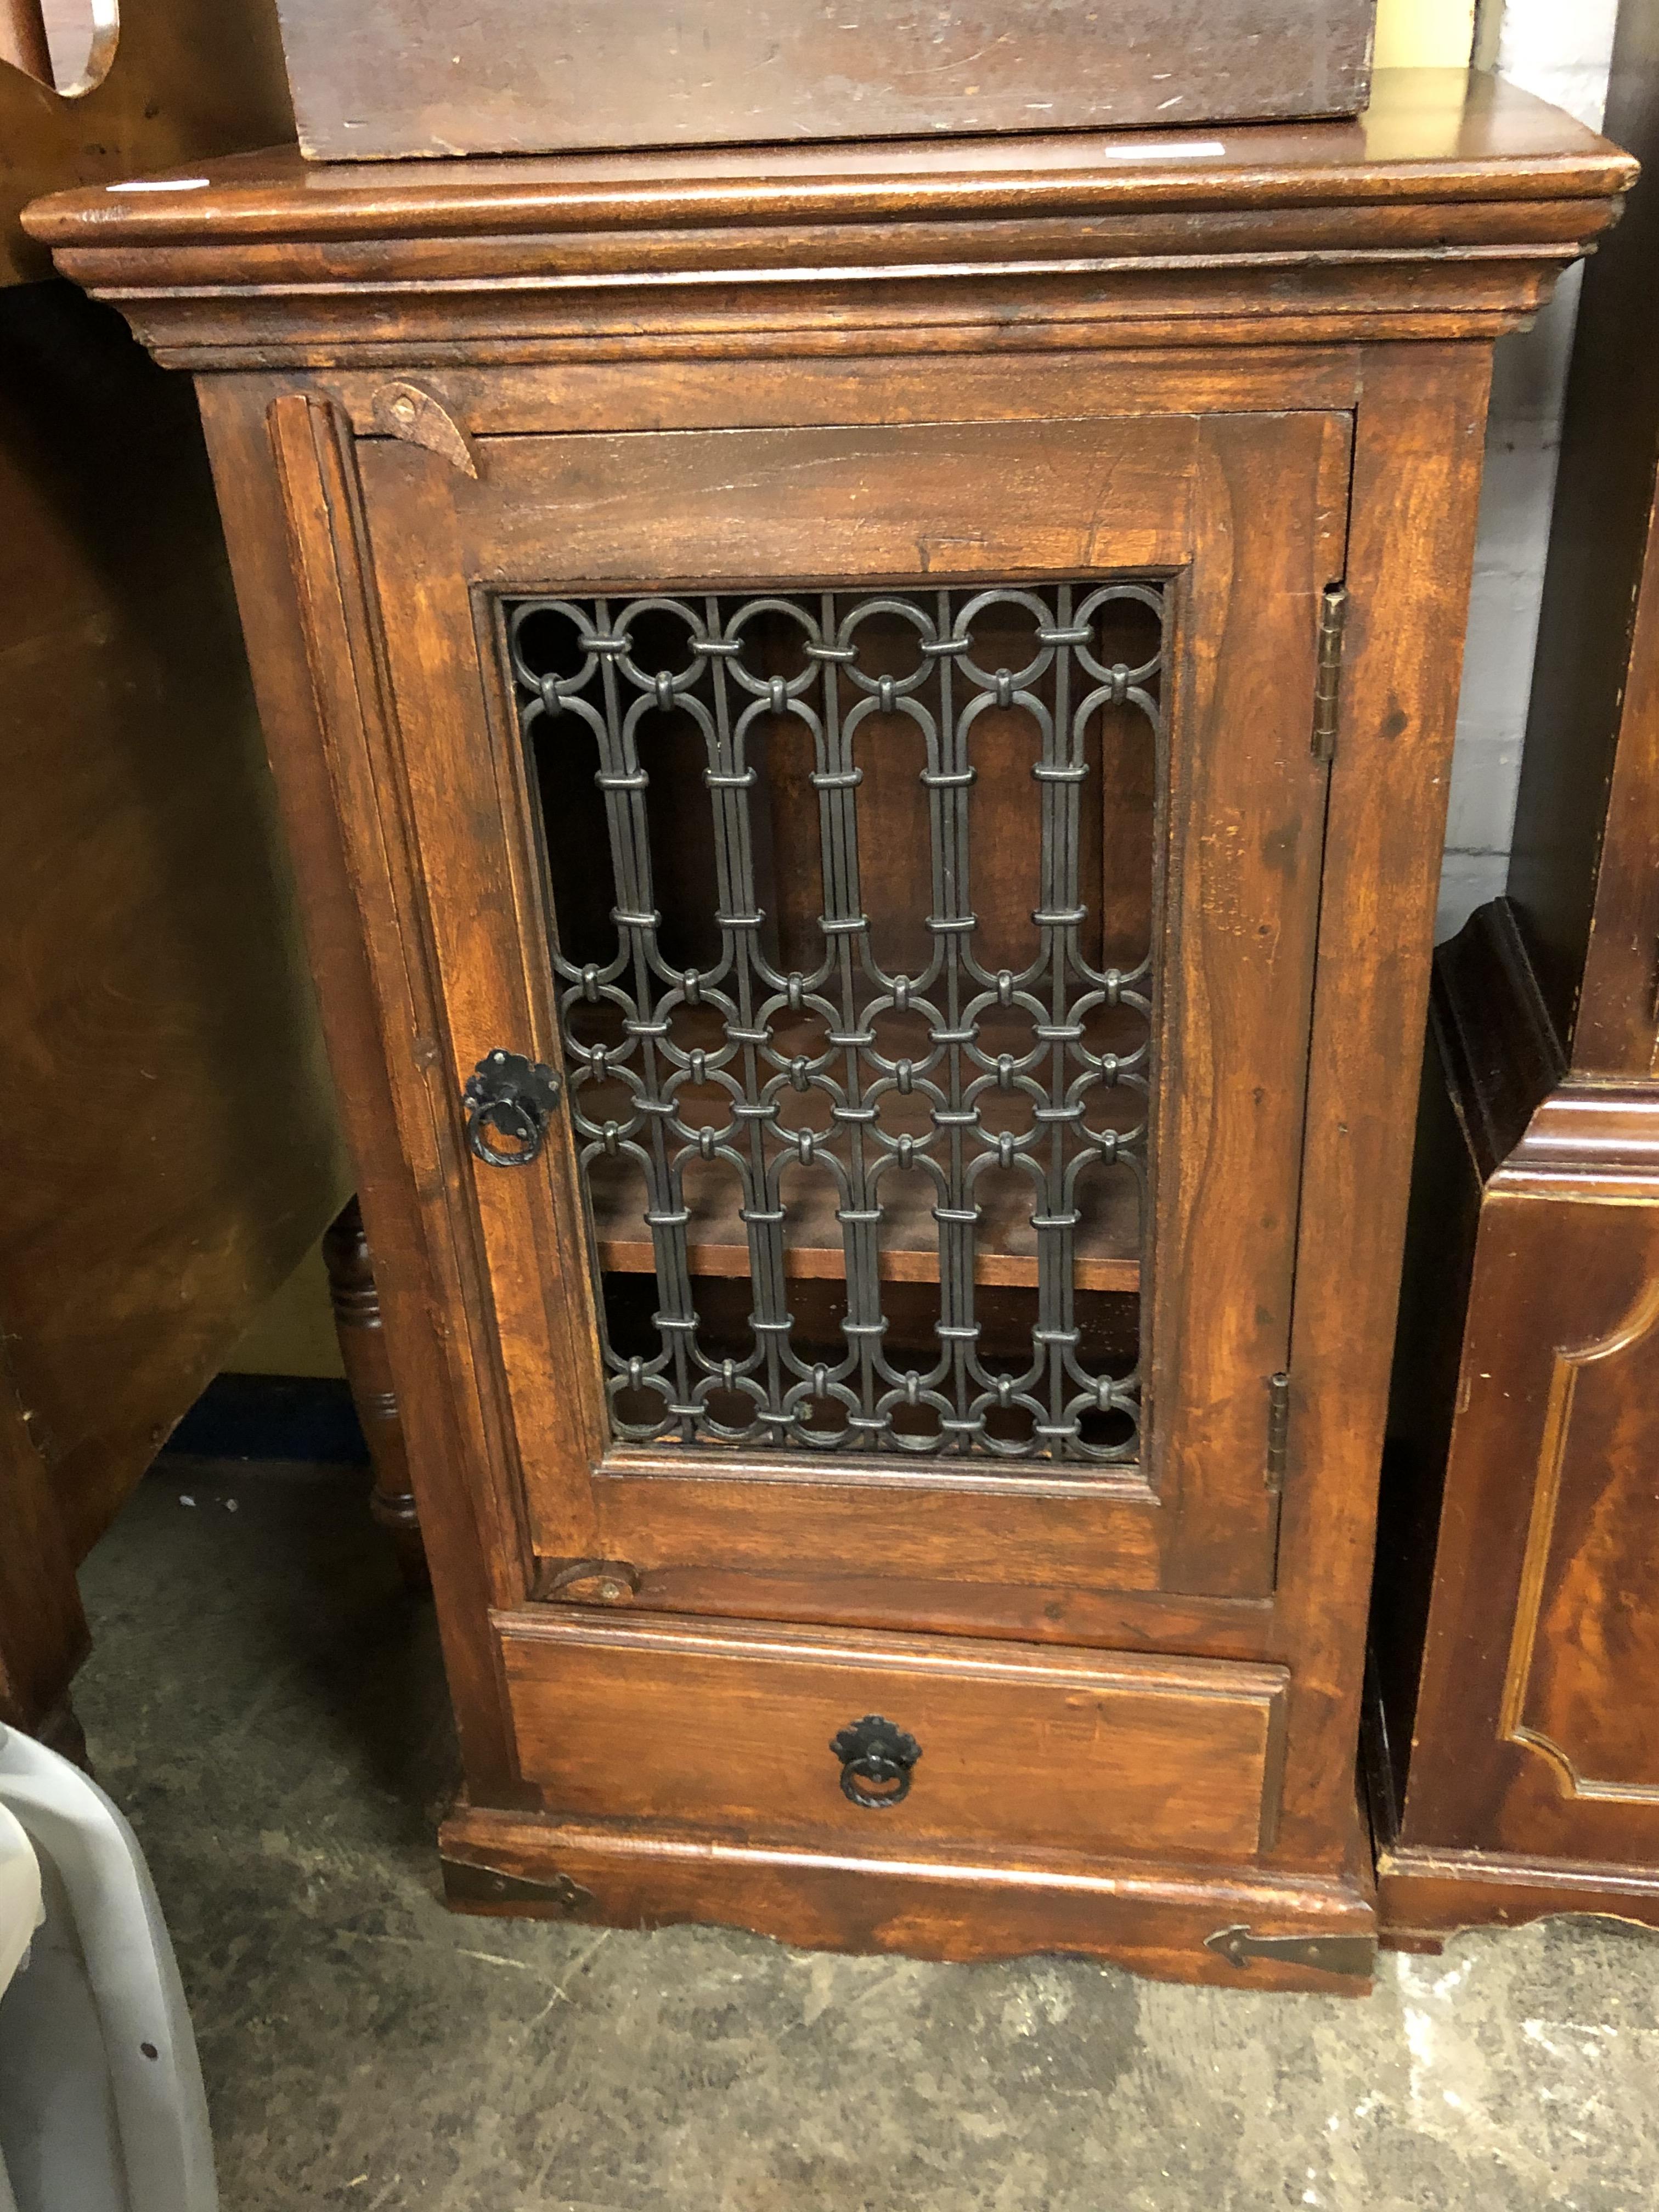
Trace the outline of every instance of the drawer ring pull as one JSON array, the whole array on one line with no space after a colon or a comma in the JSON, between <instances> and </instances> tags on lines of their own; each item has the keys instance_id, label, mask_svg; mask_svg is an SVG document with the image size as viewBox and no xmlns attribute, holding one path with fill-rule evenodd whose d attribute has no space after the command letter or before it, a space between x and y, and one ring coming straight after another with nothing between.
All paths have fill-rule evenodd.
<instances>
[{"instance_id":1,"label":"drawer ring pull","mask_svg":"<svg viewBox=\"0 0 1659 2212\"><path fill-rule=\"evenodd\" d=\"M879 1716L871 1715L842 1729L829 1746L834 1756L842 1761L841 1788L851 1802L869 1810L888 1809L902 1802L909 1792L913 1769L922 1753L915 1738Z\"/></svg>"},{"instance_id":2,"label":"drawer ring pull","mask_svg":"<svg viewBox=\"0 0 1659 2212\"><path fill-rule=\"evenodd\" d=\"M549 1119L559 1099L559 1079L547 1065L532 1062L521 1054L497 1048L486 1054L465 1084L463 1095L470 1147L480 1162L497 1167L523 1167L534 1161L542 1149ZM508 1140L506 1148L494 1141L496 1137Z\"/></svg>"}]
</instances>

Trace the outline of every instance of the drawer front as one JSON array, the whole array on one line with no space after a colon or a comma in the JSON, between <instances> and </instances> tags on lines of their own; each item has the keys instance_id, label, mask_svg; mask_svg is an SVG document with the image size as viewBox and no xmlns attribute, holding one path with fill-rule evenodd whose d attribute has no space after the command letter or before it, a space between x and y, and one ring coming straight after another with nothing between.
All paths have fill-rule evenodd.
<instances>
[{"instance_id":1,"label":"drawer front","mask_svg":"<svg viewBox=\"0 0 1659 2212\"><path fill-rule=\"evenodd\" d=\"M523 1775L559 1814L646 1820L680 1828L890 1850L945 1845L1229 1862L1253 1860L1272 1835L1288 1677L1283 1668L1254 1664L1035 1650L950 1638L908 1638L727 1626L628 1624L563 1616L507 1626L502 1653ZM832 1741L870 1716L882 1717L920 1747L902 1801L872 1807L849 1798ZM866 1796L896 1786L878 1770L851 1781Z\"/></svg>"}]
</instances>

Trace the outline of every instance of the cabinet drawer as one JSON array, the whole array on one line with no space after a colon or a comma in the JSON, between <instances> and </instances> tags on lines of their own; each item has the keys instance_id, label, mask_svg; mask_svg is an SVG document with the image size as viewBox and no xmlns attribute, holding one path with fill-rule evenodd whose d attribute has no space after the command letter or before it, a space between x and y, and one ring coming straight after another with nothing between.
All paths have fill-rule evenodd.
<instances>
[{"instance_id":1,"label":"cabinet drawer","mask_svg":"<svg viewBox=\"0 0 1659 2212\"><path fill-rule=\"evenodd\" d=\"M1286 1671L1265 1665L1023 1649L985 1642L559 1617L528 1621L504 1625L503 1660L522 1771L556 1813L635 1820L757 1838L791 1837L887 1849L948 1844L1205 1860L1250 1859L1270 1838L1278 1795ZM869 1716L881 1717L921 1747L903 1801L870 1808L848 1799L831 1739Z\"/></svg>"}]
</instances>

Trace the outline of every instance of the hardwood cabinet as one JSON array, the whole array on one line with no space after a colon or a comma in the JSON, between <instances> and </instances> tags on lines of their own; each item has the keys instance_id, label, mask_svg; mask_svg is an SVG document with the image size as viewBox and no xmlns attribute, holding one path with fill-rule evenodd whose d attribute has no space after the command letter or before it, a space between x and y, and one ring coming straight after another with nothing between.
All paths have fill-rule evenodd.
<instances>
[{"instance_id":1,"label":"hardwood cabinet","mask_svg":"<svg viewBox=\"0 0 1659 2212\"><path fill-rule=\"evenodd\" d=\"M1402 1318L1379 1565L1373 1750L1382 1909L1392 1941L1426 1948L1462 1925L1595 1910L1659 1925L1659 201L1645 179L1621 228L1586 271L1507 898L1478 914L1437 964L1411 1272ZM1620 16L1609 96L1609 126L1649 160L1659 160L1659 3L1627 0Z\"/></svg>"},{"instance_id":2,"label":"hardwood cabinet","mask_svg":"<svg viewBox=\"0 0 1659 2212\"><path fill-rule=\"evenodd\" d=\"M356 1146L468 1774L441 1844L456 1902L628 1921L724 1918L801 1942L964 1957L1057 1947L1246 1985L1364 1988L1376 1924L1352 1775L1374 1499L1491 346L1608 220L1630 162L1551 109L1462 74L1387 84L1364 124L1231 132L1220 155L1091 137L319 171L287 155L211 166L202 188L54 200L30 216L70 274L119 304L163 360L196 371Z\"/></svg>"}]
</instances>

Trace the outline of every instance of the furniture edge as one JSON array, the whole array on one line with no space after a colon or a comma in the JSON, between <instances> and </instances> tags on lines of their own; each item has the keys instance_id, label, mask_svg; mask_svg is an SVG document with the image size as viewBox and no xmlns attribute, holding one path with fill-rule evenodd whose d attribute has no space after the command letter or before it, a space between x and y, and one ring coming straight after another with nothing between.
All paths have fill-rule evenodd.
<instances>
[{"instance_id":1,"label":"furniture edge","mask_svg":"<svg viewBox=\"0 0 1659 2212\"><path fill-rule=\"evenodd\" d=\"M883 1953L962 1962L1054 1953L1103 1959L1146 1976L1249 1990L1364 1996L1370 1990L1376 1912L1368 1859L1355 1834L1348 1868L1329 1878L1160 1864L978 1857L945 1852L889 1857L614 1828L460 1805L443 1821L439 1839L446 1901L456 1911L652 1929L688 1922L718 1923L811 1949ZM1342 1971L1268 1956L1234 1964L1214 1939L1232 1932L1342 1943Z\"/></svg>"},{"instance_id":2,"label":"furniture edge","mask_svg":"<svg viewBox=\"0 0 1659 2212\"><path fill-rule=\"evenodd\" d=\"M136 195L106 187L37 200L24 220L66 276L118 306L167 364L198 368L453 359L707 354L1018 349L1057 326L1071 343L1170 346L1494 337L1530 319L1563 270L1613 221L1638 165L1612 144L1559 116L1520 149L1366 157L1364 133L1333 125L1328 158L1313 158L1263 125L1258 158L1113 162L1113 139L872 143L857 150L770 149L764 176L733 174L733 163L668 155L377 165L394 173L366 185L362 164L307 167L296 155L227 161Z\"/></svg>"}]
</instances>

